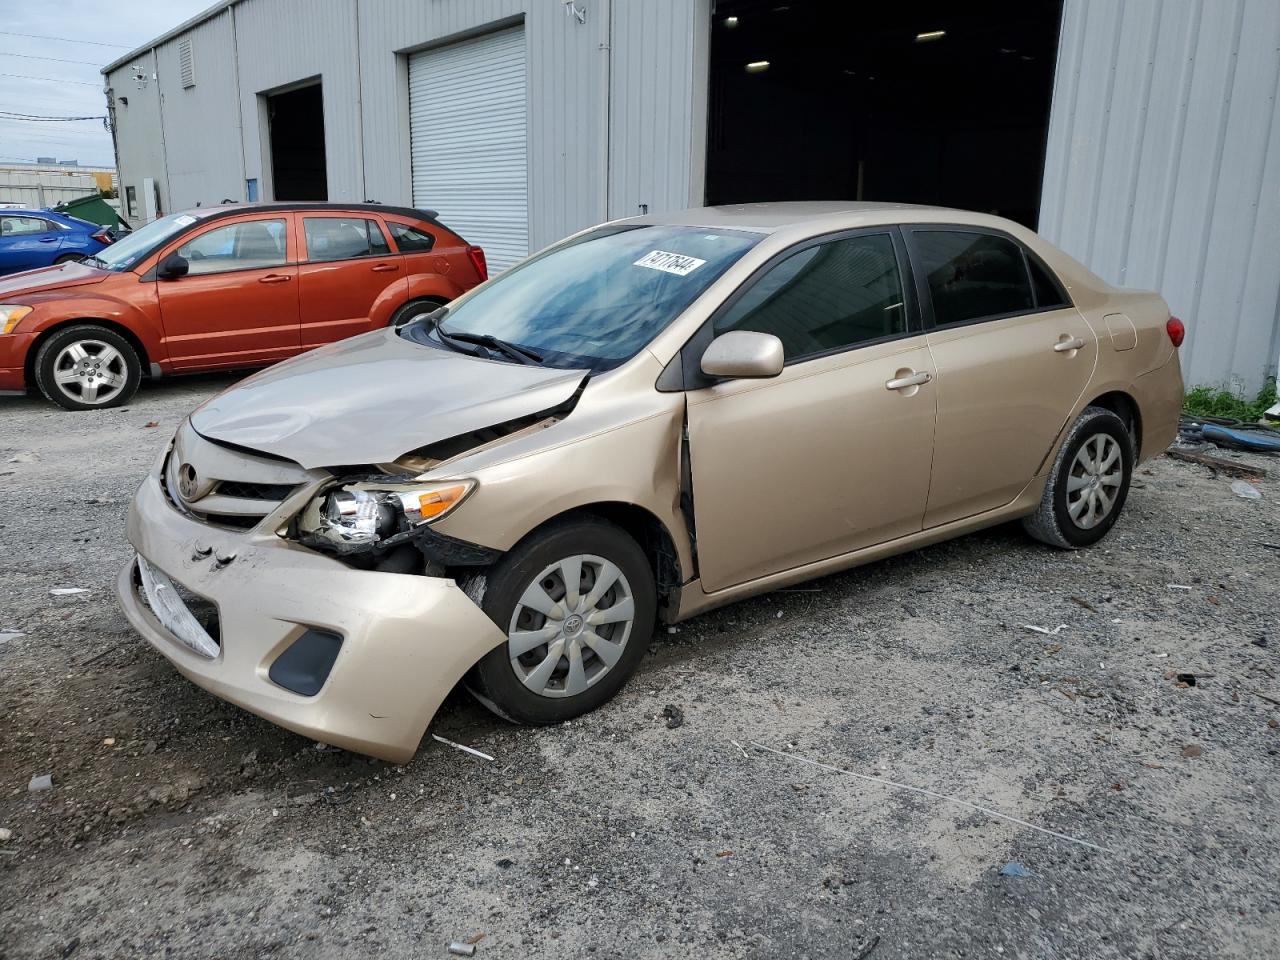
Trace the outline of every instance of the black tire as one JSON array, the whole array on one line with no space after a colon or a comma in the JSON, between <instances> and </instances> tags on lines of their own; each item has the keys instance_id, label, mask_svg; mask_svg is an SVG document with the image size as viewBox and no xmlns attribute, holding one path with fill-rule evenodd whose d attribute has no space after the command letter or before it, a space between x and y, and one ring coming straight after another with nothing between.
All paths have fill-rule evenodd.
<instances>
[{"instance_id":1,"label":"black tire","mask_svg":"<svg viewBox=\"0 0 1280 960\"><path fill-rule=\"evenodd\" d=\"M81 254L69 253L58 256L52 261L53 265L58 265L69 262L80 262L84 260L85 256Z\"/></svg>"},{"instance_id":2,"label":"black tire","mask_svg":"<svg viewBox=\"0 0 1280 960\"><path fill-rule=\"evenodd\" d=\"M431 313L443 305L445 301L431 298L423 298L410 301L403 305L394 312L388 325L394 329L399 327L417 316Z\"/></svg>"},{"instance_id":3,"label":"black tire","mask_svg":"<svg viewBox=\"0 0 1280 960\"><path fill-rule=\"evenodd\" d=\"M137 352L130 342L118 333L101 325L85 323L72 326L58 331L43 341L38 349L34 364L36 386L45 398L68 410L104 409L124 404L136 393L142 377L142 366ZM96 376L93 381L61 387L57 379L55 366L66 361L62 353L75 344L83 344L86 354L103 356L98 345L106 345L113 349L118 357L112 356L106 372L123 379L123 383L98 400L97 395L107 381ZM93 398L88 400L85 386L97 383Z\"/></svg>"},{"instance_id":4,"label":"black tire","mask_svg":"<svg viewBox=\"0 0 1280 960\"><path fill-rule=\"evenodd\" d=\"M1076 549L1097 543L1111 530L1123 509L1129 489L1135 460L1134 441L1123 419L1111 410L1090 406L1085 409L1070 429L1056 457L1037 511L1023 519L1023 527L1032 537L1047 544L1065 549ZM1082 492L1071 490L1073 471L1081 472L1077 459L1086 444L1094 444L1089 449L1114 449L1109 445L1113 440L1118 450L1120 465L1118 486L1112 487L1101 481L1092 483L1094 488L1103 488L1098 504L1103 504L1107 489L1112 492L1111 505L1092 525L1084 525L1092 514L1086 503L1079 522L1072 514L1073 505L1069 495ZM1087 483L1082 496L1089 497ZM1086 472L1076 483L1091 476Z\"/></svg>"},{"instance_id":5,"label":"black tire","mask_svg":"<svg viewBox=\"0 0 1280 960\"><path fill-rule=\"evenodd\" d=\"M515 722L538 725L559 723L595 709L613 697L633 674L651 641L656 615L656 590L650 564L640 546L623 530L603 520L586 516L554 524L527 537L485 573L480 606L505 635L509 631L520 599L546 568L570 557L589 555L614 564L623 574L618 586L604 593L605 602L617 603L625 582L635 609L617 661L608 667L584 644L582 656L602 672L582 693L555 696L536 693L523 683L510 655L510 643L503 644L484 657L468 675L467 686L478 699L498 715ZM549 658L549 646L526 655L536 661ZM559 657L556 672L568 669L568 656ZM593 575L586 563L580 584L587 584ZM468 592L481 593L473 582Z\"/></svg>"}]
</instances>

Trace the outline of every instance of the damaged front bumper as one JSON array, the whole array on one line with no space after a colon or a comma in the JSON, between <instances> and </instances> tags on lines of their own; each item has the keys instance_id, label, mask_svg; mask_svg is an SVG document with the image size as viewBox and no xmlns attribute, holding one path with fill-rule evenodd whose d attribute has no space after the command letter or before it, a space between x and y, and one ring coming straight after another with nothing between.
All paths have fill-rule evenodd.
<instances>
[{"instance_id":1,"label":"damaged front bumper","mask_svg":"<svg viewBox=\"0 0 1280 960\"><path fill-rule=\"evenodd\" d=\"M301 735L399 763L409 760L442 700L476 661L507 638L451 579L360 570L276 536L269 523L248 532L221 528L182 514L167 499L154 470L138 490L128 518L128 540L153 571L217 608L216 656L204 656L164 626L146 598L136 557L125 566L116 582L121 605L132 626L191 681L220 697Z\"/></svg>"}]
</instances>

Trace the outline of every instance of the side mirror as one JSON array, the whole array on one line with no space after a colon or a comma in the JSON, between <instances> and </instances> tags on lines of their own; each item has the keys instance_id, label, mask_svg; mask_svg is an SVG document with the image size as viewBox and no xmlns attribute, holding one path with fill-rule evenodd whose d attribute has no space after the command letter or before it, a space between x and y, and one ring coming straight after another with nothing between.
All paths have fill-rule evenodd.
<instances>
[{"instance_id":1,"label":"side mirror","mask_svg":"<svg viewBox=\"0 0 1280 960\"><path fill-rule=\"evenodd\" d=\"M752 331L730 331L718 337L708 346L701 359L700 366L703 373L709 376L724 378L770 378L781 374L784 364L784 350L781 341L774 335Z\"/></svg>"},{"instance_id":2,"label":"side mirror","mask_svg":"<svg viewBox=\"0 0 1280 960\"><path fill-rule=\"evenodd\" d=\"M157 267L157 276L162 279L176 279L187 275L189 271L189 264L186 258L174 253L164 258Z\"/></svg>"}]
</instances>

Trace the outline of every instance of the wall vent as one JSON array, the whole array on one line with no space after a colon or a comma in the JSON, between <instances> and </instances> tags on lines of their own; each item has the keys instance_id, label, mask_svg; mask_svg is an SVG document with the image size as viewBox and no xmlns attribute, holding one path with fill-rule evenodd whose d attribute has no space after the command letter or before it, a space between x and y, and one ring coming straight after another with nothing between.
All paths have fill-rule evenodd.
<instances>
[{"instance_id":1,"label":"wall vent","mask_svg":"<svg viewBox=\"0 0 1280 960\"><path fill-rule=\"evenodd\" d=\"M195 86L192 42L190 38L179 40L178 50L180 71L182 86L185 90Z\"/></svg>"}]
</instances>

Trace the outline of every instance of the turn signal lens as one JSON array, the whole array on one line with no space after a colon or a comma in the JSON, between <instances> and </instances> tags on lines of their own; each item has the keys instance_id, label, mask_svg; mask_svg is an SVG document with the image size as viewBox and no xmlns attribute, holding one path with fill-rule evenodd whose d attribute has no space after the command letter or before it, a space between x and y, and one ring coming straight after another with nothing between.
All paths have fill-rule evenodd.
<instances>
[{"instance_id":1,"label":"turn signal lens","mask_svg":"<svg viewBox=\"0 0 1280 960\"><path fill-rule=\"evenodd\" d=\"M1168 336L1175 348L1181 347L1185 337L1185 326L1183 322L1175 316L1170 316L1166 324L1166 328Z\"/></svg>"},{"instance_id":2,"label":"turn signal lens","mask_svg":"<svg viewBox=\"0 0 1280 960\"><path fill-rule=\"evenodd\" d=\"M31 313L34 308L24 305L0 304L0 333L7 334L11 333L22 319Z\"/></svg>"},{"instance_id":3,"label":"turn signal lens","mask_svg":"<svg viewBox=\"0 0 1280 960\"><path fill-rule=\"evenodd\" d=\"M415 491L399 494L406 517L412 522L424 522L441 517L461 502L474 486L470 483L461 483L424 491Z\"/></svg>"}]
</instances>

